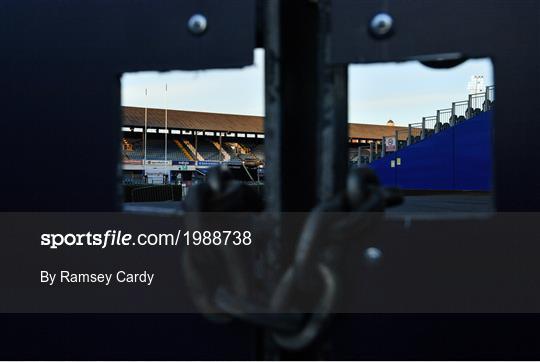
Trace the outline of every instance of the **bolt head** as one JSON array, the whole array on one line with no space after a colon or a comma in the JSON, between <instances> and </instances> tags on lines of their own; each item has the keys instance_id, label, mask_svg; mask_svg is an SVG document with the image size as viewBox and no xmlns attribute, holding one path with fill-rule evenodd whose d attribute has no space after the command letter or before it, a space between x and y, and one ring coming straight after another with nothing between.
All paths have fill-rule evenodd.
<instances>
[{"instance_id":1,"label":"bolt head","mask_svg":"<svg viewBox=\"0 0 540 362\"><path fill-rule=\"evenodd\" d=\"M370 30L373 35L377 37L382 37L386 36L390 34L393 28L393 18L389 14L385 13L379 13L373 17L370 23Z\"/></svg>"},{"instance_id":2,"label":"bolt head","mask_svg":"<svg viewBox=\"0 0 540 362\"><path fill-rule=\"evenodd\" d=\"M375 264L379 263L382 258L383 254L381 250L379 248L373 247L368 247L364 252L364 258L371 264Z\"/></svg>"},{"instance_id":3,"label":"bolt head","mask_svg":"<svg viewBox=\"0 0 540 362\"><path fill-rule=\"evenodd\" d=\"M200 14L194 14L188 21L188 28L191 33L195 35L199 35L204 33L206 31L207 27L207 20L205 16Z\"/></svg>"}]
</instances>

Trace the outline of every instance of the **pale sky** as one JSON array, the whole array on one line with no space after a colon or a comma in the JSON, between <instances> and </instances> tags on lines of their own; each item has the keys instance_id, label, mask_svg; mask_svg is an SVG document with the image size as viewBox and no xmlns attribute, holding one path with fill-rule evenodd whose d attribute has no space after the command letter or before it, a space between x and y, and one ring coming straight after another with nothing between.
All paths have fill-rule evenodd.
<instances>
[{"instance_id":1,"label":"pale sky","mask_svg":"<svg viewBox=\"0 0 540 362\"><path fill-rule=\"evenodd\" d=\"M467 100L467 85L472 75L484 75L486 85L493 85L492 66L490 60L469 60L458 67L447 70L430 69L417 62L353 65L349 69L349 121L357 123L385 124L388 119L393 119L398 126L420 121L423 116L435 115L437 109L448 108L452 101ZM198 111L255 115L264 115L264 55L263 50L257 49L254 56L255 64L246 68L230 70L211 70L191 72L180 71L166 72L142 72L125 74L122 78L122 104L128 106L163 108ZM165 97L165 84L169 86ZM148 88L148 96L144 95Z\"/></svg>"}]
</instances>

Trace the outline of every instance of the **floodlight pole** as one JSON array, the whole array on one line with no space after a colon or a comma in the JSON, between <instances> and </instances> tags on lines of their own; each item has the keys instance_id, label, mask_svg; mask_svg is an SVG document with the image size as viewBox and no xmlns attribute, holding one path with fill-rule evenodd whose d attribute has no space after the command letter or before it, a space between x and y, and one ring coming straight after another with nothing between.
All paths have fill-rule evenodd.
<instances>
[{"instance_id":1,"label":"floodlight pole","mask_svg":"<svg viewBox=\"0 0 540 362\"><path fill-rule=\"evenodd\" d=\"M144 172L144 176L146 176L147 155L147 89L145 89L145 97L146 103L145 107L145 111L144 134L144 168L143 166Z\"/></svg>"},{"instance_id":2,"label":"floodlight pole","mask_svg":"<svg viewBox=\"0 0 540 362\"><path fill-rule=\"evenodd\" d=\"M168 126L168 118L167 99L167 89L168 87L166 83L165 85L165 138L164 136L165 142L165 149L164 147L165 153L165 160L166 162L168 158L167 155L167 144Z\"/></svg>"}]
</instances>

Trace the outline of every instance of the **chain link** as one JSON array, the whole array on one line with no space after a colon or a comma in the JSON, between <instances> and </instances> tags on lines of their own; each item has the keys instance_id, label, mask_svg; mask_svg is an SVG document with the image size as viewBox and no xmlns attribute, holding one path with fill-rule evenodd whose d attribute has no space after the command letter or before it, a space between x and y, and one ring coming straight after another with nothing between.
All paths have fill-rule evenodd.
<instances>
[{"instance_id":1,"label":"chain link","mask_svg":"<svg viewBox=\"0 0 540 362\"><path fill-rule=\"evenodd\" d=\"M349 175L346 189L331 200L318 206L309 214L300 233L293 258L264 303L255 301L249 290L247 279L249 261L243 260L234 248L221 248L201 252L197 255L188 249L184 252L183 265L188 287L197 308L215 320L226 320L225 316L237 318L271 330L275 341L283 348L294 350L305 348L316 340L335 307L340 279L339 266L341 259L345 257L351 243L359 242L350 235L359 235L378 220L376 214L366 214L370 211L383 211L386 207L398 204L402 201L401 193L396 190L382 188L373 172L368 169L353 169ZM228 210L237 211L262 211L262 201L260 196L247 186L232 180L227 170L217 169L209 173L209 183L193 187L186 200L186 210L199 212ZM203 272L206 266L211 268L211 260L221 259L225 266L225 272L219 282L209 283ZM346 217L332 218L330 212L349 212ZM186 223L195 225L200 221L187 219Z\"/></svg>"}]
</instances>

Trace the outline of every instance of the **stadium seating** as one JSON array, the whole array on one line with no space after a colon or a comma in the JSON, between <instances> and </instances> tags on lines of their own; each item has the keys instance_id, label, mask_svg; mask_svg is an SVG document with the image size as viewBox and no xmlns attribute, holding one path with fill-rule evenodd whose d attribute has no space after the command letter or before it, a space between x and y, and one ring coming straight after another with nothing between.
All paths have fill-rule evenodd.
<instances>
[{"instance_id":1,"label":"stadium seating","mask_svg":"<svg viewBox=\"0 0 540 362\"><path fill-rule=\"evenodd\" d=\"M197 152L205 159L203 160L214 161L219 161L222 159L218 149L211 143L211 141L204 137L198 137L197 142Z\"/></svg>"},{"instance_id":2,"label":"stadium seating","mask_svg":"<svg viewBox=\"0 0 540 362\"><path fill-rule=\"evenodd\" d=\"M146 147L147 160L165 160L165 143L164 136L149 135ZM132 146L132 150L124 149L123 152L123 158L126 160L144 160L144 143L142 136L136 138L127 136L123 138ZM171 160L190 161L175 142L173 137L168 137L167 144L167 159Z\"/></svg>"},{"instance_id":3,"label":"stadium seating","mask_svg":"<svg viewBox=\"0 0 540 362\"><path fill-rule=\"evenodd\" d=\"M139 160L143 158L144 156L144 152L143 147L142 138L125 137L124 140L131 145L131 150L128 149L124 149L123 152L124 159L133 160Z\"/></svg>"},{"instance_id":4,"label":"stadium seating","mask_svg":"<svg viewBox=\"0 0 540 362\"><path fill-rule=\"evenodd\" d=\"M222 146L230 156L231 158L230 160L234 162L241 162L241 160L238 155L237 146L230 142L224 142L223 141Z\"/></svg>"},{"instance_id":5,"label":"stadium seating","mask_svg":"<svg viewBox=\"0 0 540 362\"><path fill-rule=\"evenodd\" d=\"M243 162L247 165L259 165L265 163L264 146L264 140L252 137L229 137L230 131L221 139L217 136L208 136L206 130L204 137L200 131L197 137L190 130L188 134L169 134L167 142L167 155L165 155L165 139L164 134L149 134L146 144L146 156L148 160L197 161L210 161ZM494 99L485 99L482 104L478 100L475 104L469 98L469 103L462 101L452 103L452 108L437 111L437 116L422 117L422 122L409 125L409 135L405 126L400 132L400 140L397 145L398 150L406 149L440 133L448 130L466 121L494 108ZM124 160L143 160L145 155L144 142L142 134L125 133L122 142L122 156ZM358 164L358 146L364 147L369 144L354 144L350 141L348 153L348 159L350 163ZM365 150L360 159L361 163L369 163L369 150ZM377 160L381 155L381 150L377 149L372 159ZM481 99L477 93L474 99ZM476 107L481 105L482 109ZM419 128L420 123L423 128Z\"/></svg>"},{"instance_id":6,"label":"stadium seating","mask_svg":"<svg viewBox=\"0 0 540 362\"><path fill-rule=\"evenodd\" d=\"M264 161L264 148L263 144L259 141L255 140L247 140L240 142L240 144L244 152L245 152L241 158L246 159L260 161Z\"/></svg>"},{"instance_id":7,"label":"stadium seating","mask_svg":"<svg viewBox=\"0 0 540 362\"><path fill-rule=\"evenodd\" d=\"M264 162L264 145L260 140L250 141L241 140L235 141L228 140L222 142L222 147L224 152L220 155L219 146L219 140L216 138L199 136L195 142L195 136L187 135L169 135L167 141L167 160L182 161L192 161L196 159L207 161L220 161L225 160L227 155L230 157L229 161L235 161L239 162L243 161ZM122 154L123 160L144 160L144 141L142 135L125 134L122 140ZM165 160L165 140L163 134L149 134L146 146L146 156L147 160ZM198 153L199 157L195 156L195 151Z\"/></svg>"},{"instance_id":8,"label":"stadium seating","mask_svg":"<svg viewBox=\"0 0 540 362\"><path fill-rule=\"evenodd\" d=\"M255 144L251 149L251 151L259 160L263 161L265 160L264 149L264 144L262 143L257 143L259 144Z\"/></svg>"}]
</instances>

